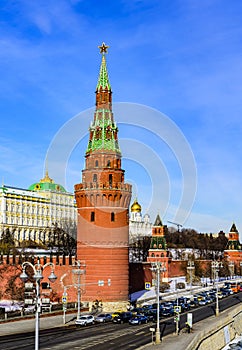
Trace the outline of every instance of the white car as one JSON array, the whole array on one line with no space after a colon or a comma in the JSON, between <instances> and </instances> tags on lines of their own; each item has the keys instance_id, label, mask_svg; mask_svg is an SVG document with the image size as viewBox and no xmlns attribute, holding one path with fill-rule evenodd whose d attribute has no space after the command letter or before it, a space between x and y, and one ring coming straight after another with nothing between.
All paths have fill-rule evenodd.
<instances>
[{"instance_id":1,"label":"white car","mask_svg":"<svg viewBox=\"0 0 242 350\"><path fill-rule=\"evenodd\" d=\"M93 315L82 315L80 318L75 321L76 326L85 326L90 324L94 324L94 322L95 320Z\"/></svg>"}]
</instances>

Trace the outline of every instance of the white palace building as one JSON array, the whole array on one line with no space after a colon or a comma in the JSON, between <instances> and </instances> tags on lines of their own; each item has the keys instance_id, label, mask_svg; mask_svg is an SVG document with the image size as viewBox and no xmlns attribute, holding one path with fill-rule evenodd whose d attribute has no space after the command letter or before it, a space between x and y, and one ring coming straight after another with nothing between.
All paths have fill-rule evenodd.
<instances>
[{"instance_id":1,"label":"white palace building","mask_svg":"<svg viewBox=\"0 0 242 350\"><path fill-rule=\"evenodd\" d=\"M63 186L55 183L49 176L47 170L45 176L45 177L37 183L32 184L28 189L24 189L2 185L0 188L0 237L5 230L9 229L10 232L14 232L14 239L18 242L29 240L45 243L48 239L48 234L50 234L52 228L56 225L59 227L72 227L76 225L76 208L74 194L67 192Z\"/></svg>"}]
</instances>

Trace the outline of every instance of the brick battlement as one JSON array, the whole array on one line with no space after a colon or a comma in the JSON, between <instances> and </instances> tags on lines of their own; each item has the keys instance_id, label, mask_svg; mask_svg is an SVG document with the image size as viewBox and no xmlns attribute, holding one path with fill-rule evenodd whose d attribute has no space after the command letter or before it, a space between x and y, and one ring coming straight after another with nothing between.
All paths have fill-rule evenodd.
<instances>
[{"instance_id":1,"label":"brick battlement","mask_svg":"<svg viewBox=\"0 0 242 350\"><path fill-rule=\"evenodd\" d=\"M32 264L36 264L39 261L41 265L51 262L55 265L64 266L71 266L75 264L75 260L76 260L74 256L68 256L48 255L39 257L36 255L32 255L31 257L27 257L19 255L1 255L0 258L0 264L3 265L21 265L23 262L28 261L32 263Z\"/></svg>"},{"instance_id":2,"label":"brick battlement","mask_svg":"<svg viewBox=\"0 0 242 350\"><path fill-rule=\"evenodd\" d=\"M132 186L130 184L124 183L126 184L120 183L113 183L111 186L109 182L83 182L85 183L76 184L75 187L75 191L84 191L91 190L89 191L97 190L101 190L99 191L106 190L119 190L126 191L130 192Z\"/></svg>"}]
</instances>

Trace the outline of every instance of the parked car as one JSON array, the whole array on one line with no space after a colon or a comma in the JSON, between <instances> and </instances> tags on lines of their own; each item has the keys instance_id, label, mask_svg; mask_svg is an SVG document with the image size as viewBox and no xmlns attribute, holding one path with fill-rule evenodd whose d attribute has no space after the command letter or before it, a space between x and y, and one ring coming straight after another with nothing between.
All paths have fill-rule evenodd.
<instances>
[{"instance_id":1,"label":"parked car","mask_svg":"<svg viewBox=\"0 0 242 350\"><path fill-rule=\"evenodd\" d=\"M143 323L148 323L148 319L147 316L143 315L137 315L133 316L130 320L129 318L129 324L134 325L139 325Z\"/></svg>"},{"instance_id":2,"label":"parked car","mask_svg":"<svg viewBox=\"0 0 242 350\"><path fill-rule=\"evenodd\" d=\"M94 324L94 322L95 320L93 315L82 315L80 318L75 321L76 326L88 326L86 325Z\"/></svg>"},{"instance_id":3,"label":"parked car","mask_svg":"<svg viewBox=\"0 0 242 350\"><path fill-rule=\"evenodd\" d=\"M95 322L99 323L103 323L112 321L112 315L108 313L104 313L97 315L95 318Z\"/></svg>"},{"instance_id":4,"label":"parked car","mask_svg":"<svg viewBox=\"0 0 242 350\"><path fill-rule=\"evenodd\" d=\"M123 312L113 318L113 322L116 323L123 323L127 322L131 319L133 315L132 316L132 312Z\"/></svg>"}]
</instances>

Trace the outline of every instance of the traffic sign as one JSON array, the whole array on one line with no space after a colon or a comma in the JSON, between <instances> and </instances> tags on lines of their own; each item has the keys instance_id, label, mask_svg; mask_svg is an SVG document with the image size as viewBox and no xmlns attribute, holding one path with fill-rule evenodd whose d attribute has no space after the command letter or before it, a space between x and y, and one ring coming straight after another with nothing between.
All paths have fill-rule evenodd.
<instances>
[{"instance_id":1,"label":"traffic sign","mask_svg":"<svg viewBox=\"0 0 242 350\"><path fill-rule=\"evenodd\" d=\"M181 306L177 305L175 306L174 307L174 312L177 313L181 313Z\"/></svg>"},{"instance_id":2,"label":"traffic sign","mask_svg":"<svg viewBox=\"0 0 242 350\"><path fill-rule=\"evenodd\" d=\"M62 299L62 303L64 303L62 304L67 303L67 296L64 296L63 294Z\"/></svg>"},{"instance_id":3,"label":"traffic sign","mask_svg":"<svg viewBox=\"0 0 242 350\"><path fill-rule=\"evenodd\" d=\"M148 290L151 288L151 283L149 282L145 282L145 289Z\"/></svg>"}]
</instances>

